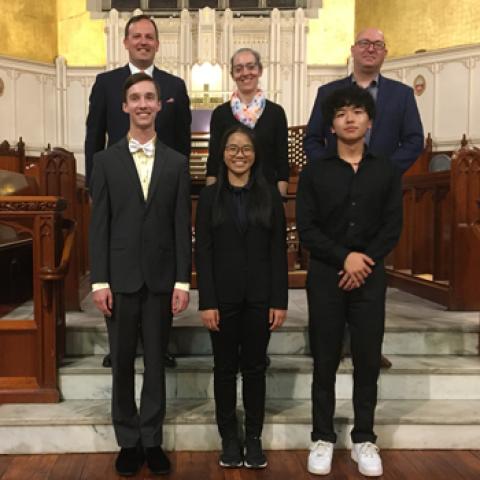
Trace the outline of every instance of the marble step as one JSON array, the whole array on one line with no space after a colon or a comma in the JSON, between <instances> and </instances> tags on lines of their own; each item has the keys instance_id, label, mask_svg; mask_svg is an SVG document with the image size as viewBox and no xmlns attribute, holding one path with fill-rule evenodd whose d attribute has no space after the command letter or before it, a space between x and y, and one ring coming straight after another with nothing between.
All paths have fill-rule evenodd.
<instances>
[{"instance_id":1,"label":"marble step","mask_svg":"<svg viewBox=\"0 0 480 480\"><path fill-rule=\"evenodd\" d=\"M388 356L394 365L391 369L382 370L379 381L378 398L387 400L470 399L480 399L480 358L471 356L393 356ZM110 370L101 366L102 356L67 357L59 370L59 384L63 398L69 400L94 399L109 399L111 394L111 379ZM271 365L267 371L267 398L272 399L310 399L312 368L312 361L309 356L271 356ZM168 399L204 399L213 398L213 386L212 357L207 356L187 357L178 357L178 366L174 369L169 369L166 374L167 394ZM337 399L350 399L352 390L352 368L351 359L345 358L340 365L336 383ZM143 365L140 357L136 363L136 390L138 394L141 388ZM239 380L237 389L240 398L241 384Z\"/></svg>"},{"instance_id":2,"label":"marble step","mask_svg":"<svg viewBox=\"0 0 480 480\"><path fill-rule=\"evenodd\" d=\"M0 405L0 454L60 453L71 452L105 452L118 450L110 420L109 400L70 400L55 404L20 404ZM378 446L385 449L476 449L480 444L480 411L477 400L380 400L377 407L375 432L378 436ZM214 417L214 405L212 399L196 400L168 401L164 430L164 447L168 450L219 450L220 444ZM267 400L265 424L262 437L265 449L306 449L309 445L311 426L311 404L309 400L271 400ZM335 427L338 435L337 448L350 448L349 433L352 427L353 418L351 401L340 399L337 403Z\"/></svg>"},{"instance_id":3,"label":"marble step","mask_svg":"<svg viewBox=\"0 0 480 480\"><path fill-rule=\"evenodd\" d=\"M479 355L480 320L478 312L449 312L439 305L390 288L387 295L386 320L386 329L383 350L386 355ZM68 355L74 356L104 354L108 351L108 341L104 319L96 312L89 295L82 304L83 312L70 312L67 316L66 350ZM309 353L306 296L304 290L291 290L288 317L287 321L283 327L272 334L269 349L270 354L304 355ZM211 355L211 345L208 331L201 326L197 310L198 304L197 291L192 291L190 305L186 312L174 320L169 350L177 355Z\"/></svg>"},{"instance_id":4,"label":"marble step","mask_svg":"<svg viewBox=\"0 0 480 480\"><path fill-rule=\"evenodd\" d=\"M387 323L383 346L383 352L388 355L479 355L479 332L462 329L447 329L432 327L428 329L419 329L415 330L415 326L407 326L408 330L392 327ZM69 326L66 335L66 350L68 355L81 355L104 354L108 352L108 341L106 329L102 322L98 325L91 325ZM209 333L205 328L198 326L177 325L171 332L169 351L176 355L208 355L212 354ZM287 326L272 334L268 350L270 354L304 355L310 353L308 337L308 331L306 326L291 327Z\"/></svg>"}]
</instances>

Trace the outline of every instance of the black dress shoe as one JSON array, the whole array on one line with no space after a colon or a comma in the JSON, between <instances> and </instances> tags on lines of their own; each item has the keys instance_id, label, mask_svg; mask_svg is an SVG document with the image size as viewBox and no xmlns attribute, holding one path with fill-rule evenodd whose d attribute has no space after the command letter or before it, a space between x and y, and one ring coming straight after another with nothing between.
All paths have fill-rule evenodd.
<instances>
[{"instance_id":1,"label":"black dress shoe","mask_svg":"<svg viewBox=\"0 0 480 480\"><path fill-rule=\"evenodd\" d=\"M107 368L111 368L112 364L111 360L111 356L109 352L103 359L102 364L103 367Z\"/></svg>"},{"instance_id":2,"label":"black dress shoe","mask_svg":"<svg viewBox=\"0 0 480 480\"><path fill-rule=\"evenodd\" d=\"M121 448L116 460L115 465L116 470L119 475L124 476L134 476L141 468L144 462L144 454L142 448L139 446L135 447L129 448Z\"/></svg>"},{"instance_id":3,"label":"black dress shoe","mask_svg":"<svg viewBox=\"0 0 480 480\"><path fill-rule=\"evenodd\" d=\"M170 472L171 466L170 461L160 446L154 447L149 447L145 449L147 466L153 474L160 475L167 474Z\"/></svg>"},{"instance_id":4,"label":"black dress shoe","mask_svg":"<svg viewBox=\"0 0 480 480\"><path fill-rule=\"evenodd\" d=\"M380 368L384 369L388 369L392 367L392 362L386 357L382 354L381 357Z\"/></svg>"},{"instance_id":5,"label":"black dress shoe","mask_svg":"<svg viewBox=\"0 0 480 480\"><path fill-rule=\"evenodd\" d=\"M253 469L261 469L267 467L267 459L263 451L262 446L261 439L258 437L247 437L245 441L245 456L244 463L245 467Z\"/></svg>"},{"instance_id":6,"label":"black dress shoe","mask_svg":"<svg viewBox=\"0 0 480 480\"><path fill-rule=\"evenodd\" d=\"M222 452L219 459L219 465L224 468L238 468L243 466L243 458L241 446L239 440L235 435L230 438L226 438L222 439Z\"/></svg>"},{"instance_id":7,"label":"black dress shoe","mask_svg":"<svg viewBox=\"0 0 480 480\"><path fill-rule=\"evenodd\" d=\"M164 362L166 367L169 368L174 368L178 365L177 364L175 357L167 352L167 353L164 354Z\"/></svg>"}]
</instances>

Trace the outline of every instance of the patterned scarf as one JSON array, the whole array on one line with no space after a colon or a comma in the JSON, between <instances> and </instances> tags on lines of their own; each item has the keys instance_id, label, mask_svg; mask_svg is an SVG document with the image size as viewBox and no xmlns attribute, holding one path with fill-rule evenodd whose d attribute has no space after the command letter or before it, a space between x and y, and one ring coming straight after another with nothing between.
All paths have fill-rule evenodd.
<instances>
[{"instance_id":1,"label":"patterned scarf","mask_svg":"<svg viewBox=\"0 0 480 480\"><path fill-rule=\"evenodd\" d=\"M264 111L266 103L266 98L262 90L258 89L252 101L247 105L241 101L238 95L238 91L235 91L232 95L230 103L233 115L239 122L251 129L253 129Z\"/></svg>"}]
</instances>

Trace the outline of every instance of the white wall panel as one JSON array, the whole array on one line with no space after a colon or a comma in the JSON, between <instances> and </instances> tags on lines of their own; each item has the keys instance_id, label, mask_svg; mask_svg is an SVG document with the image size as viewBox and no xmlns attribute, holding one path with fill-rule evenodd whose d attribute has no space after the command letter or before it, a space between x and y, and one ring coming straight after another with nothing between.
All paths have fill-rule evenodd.
<instances>
[{"instance_id":1,"label":"white wall panel","mask_svg":"<svg viewBox=\"0 0 480 480\"><path fill-rule=\"evenodd\" d=\"M460 61L453 61L439 65L437 76L436 108L434 136L434 140L439 139L460 139L463 134L467 132L469 100L468 98L469 78L469 72L465 65Z\"/></svg>"},{"instance_id":2,"label":"white wall panel","mask_svg":"<svg viewBox=\"0 0 480 480\"><path fill-rule=\"evenodd\" d=\"M85 90L83 86L84 82L82 78L75 78L67 80L67 110L68 114L67 123L67 136L66 143L71 147L78 149L82 147L84 142L85 136Z\"/></svg>"},{"instance_id":3,"label":"white wall panel","mask_svg":"<svg viewBox=\"0 0 480 480\"><path fill-rule=\"evenodd\" d=\"M45 102L42 78L41 75L28 72L20 72L16 81L16 110L17 114L16 125L16 130L18 134L23 136L25 142L38 147L46 146L45 141L45 133L44 116Z\"/></svg>"},{"instance_id":4,"label":"white wall panel","mask_svg":"<svg viewBox=\"0 0 480 480\"><path fill-rule=\"evenodd\" d=\"M434 76L432 71L426 66L418 66L418 67L406 69L405 82L408 85L413 87L414 81L417 76L420 75L424 77L426 86L424 92L419 96L415 96L419 110L424 130L425 137L429 133L433 133L435 107L434 102L435 98L434 81Z\"/></svg>"},{"instance_id":5,"label":"white wall panel","mask_svg":"<svg viewBox=\"0 0 480 480\"><path fill-rule=\"evenodd\" d=\"M53 76L45 79L44 86L44 91L45 105L43 119L44 117L44 125L43 132L44 139L43 143L45 146L49 143L53 146L57 145L58 141L56 137L56 124L57 120L56 115L57 109L56 86L55 78Z\"/></svg>"},{"instance_id":6,"label":"white wall panel","mask_svg":"<svg viewBox=\"0 0 480 480\"><path fill-rule=\"evenodd\" d=\"M472 62L470 76L471 74L470 90L470 102L469 109L470 113L469 122L469 138L480 139L480 57L475 57ZM477 146L480 146L480 141L478 141Z\"/></svg>"},{"instance_id":7,"label":"white wall panel","mask_svg":"<svg viewBox=\"0 0 480 480\"><path fill-rule=\"evenodd\" d=\"M12 144L17 142L15 127L15 91L14 87L13 70L6 68L0 68L0 77L4 84L4 90L3 94L0 98L0 143L6 140Z\"/></svg>"}]
</instances>

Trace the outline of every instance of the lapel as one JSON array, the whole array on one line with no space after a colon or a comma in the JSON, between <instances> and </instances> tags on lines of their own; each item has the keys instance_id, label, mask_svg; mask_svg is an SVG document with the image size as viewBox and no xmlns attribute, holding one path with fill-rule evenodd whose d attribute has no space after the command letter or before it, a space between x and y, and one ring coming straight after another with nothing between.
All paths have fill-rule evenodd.
<instances>
[{"instance_id":1,"label":"lapel","mask_svg":"<svg viewBox=\"0 0 480 480\"><path fill-rule=\"evenodd\" d=\"M118 148L118 155L124 169L131 181L134 187L137 192L142 203L145 202L141 185L137 170L132 156L129 150L128 145L127 137L124 137L120 142L116 144Z\"/></svg>"},{"instance_id":2,"label":"lapel","mask_svg":"<svg viewBox=\"0 0 480 480\"><path fill-rule=\"evenodd\" d=\"M388 93L387 89L388 89L387 83L385 78L379 75L379 82L376 102L375 105L376 112L374 121L372 127L371 136L369 146L371 146L381 123L381 120L387 99Z\"/></svg>"},{"instance_id":3,"label":"lapel","mask_svg":"<svg viewBox=\"0 0 480 480\"><path fill-rule=\"evenodd\" d=\"M148 193L147 200L147 209L151 202L154 195L160 179L163 170L165 166L167 154L165 147L165 145L157 139L155 150L155 155L154 164L151 177Z\"/></svg>"}]
</instances>

